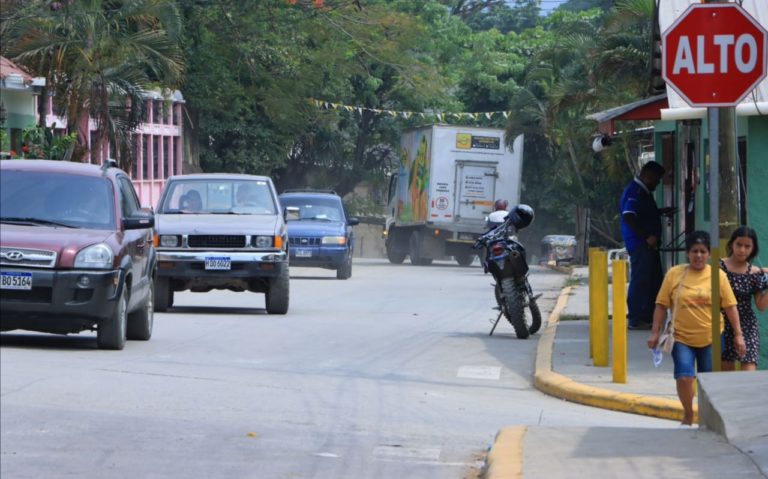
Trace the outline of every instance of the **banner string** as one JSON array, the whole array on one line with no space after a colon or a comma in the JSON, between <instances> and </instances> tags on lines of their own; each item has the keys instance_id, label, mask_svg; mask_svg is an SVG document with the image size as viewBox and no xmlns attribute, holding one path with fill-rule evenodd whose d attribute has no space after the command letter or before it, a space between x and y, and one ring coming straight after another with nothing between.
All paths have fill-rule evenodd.
<instances>
[{"instance_id":1,"label":"banner string","mask_svg":"<svg viewBox=\"0 0 768 479\"><path fill-rule=\"evenodd\" d=\"M399 110L379 109L350 105L322 100L314 99L309 100L315 107L328 110L343 110L351 113L356 112L361 115L365 111L377 114L388 115L394 118L400 118L409 119L413 117L418 117L425 118L432 117L436 118L441 122L451 118L459 120L469 119L477 121L483 118L491 120L500 116L505 119L509 119L510 111L472 112L444 112L440 111L428 112L406 111Z\"/></svg>"}]
</instances>

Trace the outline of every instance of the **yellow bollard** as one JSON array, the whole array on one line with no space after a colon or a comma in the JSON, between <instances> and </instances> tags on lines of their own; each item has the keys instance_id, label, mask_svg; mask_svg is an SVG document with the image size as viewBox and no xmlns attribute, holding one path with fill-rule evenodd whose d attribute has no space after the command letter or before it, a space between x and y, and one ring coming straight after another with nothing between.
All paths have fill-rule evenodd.
<instances>
[{"instance_id":1,"label":"yellow bollard","mask_svg":"<svg viewBox=\"0 0 768 479\"><path fill-rule=\"evenodd\" d=\"M594 332L594 353L593 357L595 366L606 367L609 365L608 354L609 349L608 302L608 270L607 253L603 248L594 253L595 266L594 270L596 274L595 281L595 315L590 317Z\"/></svg>"},{"instance_id":2,"label":"yellow bollard","mask_svg":"<svg viewBox=\"0 0 768 479\"><path fill-rule=\"evenodd\" d=\"M594 358L594 328L592 319L596 313L596 308L595 293L596 289L595 282L597 275L595 270L596 266L596 261L594 257L599 248L589 248L588 255L588 269L589 315L589 357Z\"/></svg>"},{"instance_id":3,"label":"yellow bollard","mask_svg":"<svg viewBox=\"0 0 768 479\"><path fill-rule=\"evenodd\" d=\"M612 351L613 383L626 383L627 371L627 306L626 302L627 290L627 283L626 278L627 264L627 260L616 260L612 261L613 275L613 308L612 331L612 341L613 347Z\"/></svg>"}]
</instances>

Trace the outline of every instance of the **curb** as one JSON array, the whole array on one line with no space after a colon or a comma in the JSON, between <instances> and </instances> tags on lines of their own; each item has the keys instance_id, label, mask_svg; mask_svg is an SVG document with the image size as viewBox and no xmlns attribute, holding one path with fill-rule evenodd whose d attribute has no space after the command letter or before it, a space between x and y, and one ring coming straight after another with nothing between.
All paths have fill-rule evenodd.
<instances>
[{"instance_id":1,"label":"curb","mask_svg":"<svg viewBox=\"0 0 768 479\"><path fill-rule=\"evenodd\" d=\"M573 402L601 408L673 420L681 420L683 416L683 409L678 401L667 398L619 392L578 383L563 375L556 373L552 370L552 357L555 335L560 316L567 303L567 299L572 288L566 286L561 292L555 307L550 316L538 344L535 366L534 381L535 387L546 394ZM694 421L698 423L698 408L694 404Z\"/></svg>"},{"instance_id":2,"label":"curb","mask_svg":"<svg viewBox=\"0 0 768 479\"><path fill-rule=\"evenodd\" d=\"M512 426L503 428L497 433L492 447L486 459L486 464L483 473L481 477L488 479L498 478L499 479L518 479L522 478L522 467L524 436L527 430L527 426Z\"/></svg>"}]
</instances>

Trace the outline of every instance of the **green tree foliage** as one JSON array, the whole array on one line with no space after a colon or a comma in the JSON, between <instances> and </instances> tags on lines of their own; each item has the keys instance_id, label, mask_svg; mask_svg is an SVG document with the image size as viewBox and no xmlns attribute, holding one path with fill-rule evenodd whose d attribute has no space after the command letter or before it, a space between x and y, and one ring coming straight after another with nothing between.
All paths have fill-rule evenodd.
<instances>
[{"instance_id":1,"label":"green tree foliage","mask_svg":"<svg viewBox=\"0 0 768 479\"><path fill-rule=\"evenodd\" d=\"M87 0L56 2L35 0L27 2L15 2L5 11L2 24L3 54L24 65L34 74L46 77L46 88L52 92L58 108L67 118L67 132L78 132L78 146L75 150L74 160L85 155L88 142L87 118L95 122L97 130L93 151L98 151L104 141L109 141L115 148L115 156L121 166L129 170L132 160L132 133L144 119L143 92L157 87L175 88L184 74L184 60L180 43L183 23L173 0Z\"/></svg>"},{"instance_id":2,"label":"green tree foliage","mask_svg":"<svg viewBox=\"0 0 768 479\"><path fill-rule=\"evenodd\" d=\"M273 174L280 186L331 186L345 193L370 171L382 176L381 154L366 154L379 143L393 144L397 134L391 119L371 113L353 114L317 110L308 100L316 98L371 108L423 107L438 94L442 80L435 67L423 59L424 28L414 19L389 7L386 2L367 2L364 8L353 2L324 2L324 7L318 8L308 2L289 3L284 0L261 1L256 8L245 2L185 2L182 7L188 23L190 68L185 95L200 131L201 165L204 169Z\"/></svg>"}]
</instances>

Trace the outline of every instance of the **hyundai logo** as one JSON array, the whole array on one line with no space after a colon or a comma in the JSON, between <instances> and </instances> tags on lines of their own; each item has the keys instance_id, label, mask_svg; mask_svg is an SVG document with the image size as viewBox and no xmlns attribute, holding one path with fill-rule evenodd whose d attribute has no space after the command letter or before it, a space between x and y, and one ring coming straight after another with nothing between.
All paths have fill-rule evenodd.
<instances>
[{"instance_id":1,"label":"hyundai logo","mask_svg":"<svg viewBox=\"0 0 768 479\"><path fill-rule=\"evenodd\" d=\"M13 261L20 261L24 258L24 254L20 251L10 251L2 255L7 259Z\"/></svg>"},{"instance_id":2,"label":"hyundai logo","mask_svg":"<svg viewBox=\"0 0 768 479\"><path fill-rule=\"evenodd\" d=\"M306 238L301 238L301 241L300 239L301 244L306 244L308 243L308 239Z\"/></svg>"}]
</instances>

